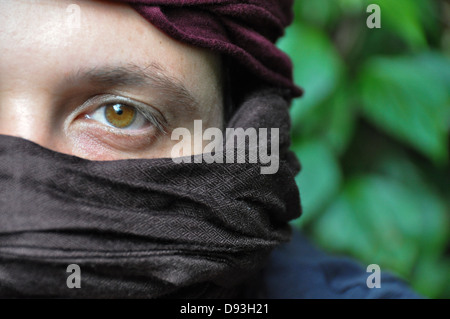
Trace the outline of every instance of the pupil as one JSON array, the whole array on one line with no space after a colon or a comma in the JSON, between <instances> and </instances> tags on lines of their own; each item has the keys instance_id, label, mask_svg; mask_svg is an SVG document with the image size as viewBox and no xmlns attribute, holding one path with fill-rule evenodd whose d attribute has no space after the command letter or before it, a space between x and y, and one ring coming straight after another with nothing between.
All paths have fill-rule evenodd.
<instances>
[{"instance_id":1,"label":"pupil","mask_svg":"<svg viewBox=\"0 0 450 319\"><path fill-rule=\"evenodd\" d=\"M115 111L117 115L122 115L123 113L122 106L119 104L117 104L113 106L114 110Z\"/></svg>"}]
</instances>

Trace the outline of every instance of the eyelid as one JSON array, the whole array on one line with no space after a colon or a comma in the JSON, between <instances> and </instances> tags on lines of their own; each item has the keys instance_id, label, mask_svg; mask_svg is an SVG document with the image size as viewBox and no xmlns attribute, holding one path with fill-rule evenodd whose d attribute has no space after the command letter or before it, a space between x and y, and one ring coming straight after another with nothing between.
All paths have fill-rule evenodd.
<instances>
[{"instance_id":1,"label":"eyelid","mask_svg":"<svg viewBox=\"0 0 450 319\"><path fill-rule=\"evenodd\" d=\"M97 108L108 104L121 103L134 107L153 125L163 134L167 134L168 123L164 115L155 108L145 103L132 99L126 97L109 94L105 94L101 95L97 95L87 100L80 108L85 109L90 106L95 104Z\"/></svg>"}]
</instances>

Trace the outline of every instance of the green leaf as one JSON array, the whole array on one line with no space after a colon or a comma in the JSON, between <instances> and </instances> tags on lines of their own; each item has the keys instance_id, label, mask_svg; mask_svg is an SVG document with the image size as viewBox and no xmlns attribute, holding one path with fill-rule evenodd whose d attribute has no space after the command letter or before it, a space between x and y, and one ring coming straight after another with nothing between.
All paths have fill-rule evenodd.
<instances>
[{"instance_id":1,"label":"green leaf","mask_svg":"<svg viewBox=\"0 0 450 319\"><path fill-rule=\"evenodd\" d=\"M414 49L423 48L427 46L426 36L422 24L421 12L420 9L421 7L418 0L413 1L409 0L366 0L366 4L379 4L381 11L381 27L391 31L399 36Z\"/></svg>"},{"instance_id":2,"label":"green leaf","mask_svg":"<svg viewBox=\"0 0 450 319\"><path fill-rule=\"evenodd\" d=\"M447 211L445 200L439 194L432 183L426 180L422 173L417 166L411 159L404 155L392 151L379 158L377 171L383 175L403 185L406 185L411 194L420 194L415 196L416 207L424 212L422 220L423 225L422 230L421 240L419 244L421 248L421 254L425 256L430 256L430 258L435 258L442 255L450 238L450 216Z\"/></svg>"},{"instance_id":3,"label":"green leaf","mask_svg":"<svg viewBox=\"0 0 450 319\"><path fill-rule=\"evenodd\" d=\"M416 65L432 74L439 79L448 92L450 91L450 57L436 51L428 51L422 53L416 57L415 61Z\"/></svg>"},{"instance_id":4,"label":"green leaf","mask_svg":"<svg viewBox=\"0 0 450 319\"><path fill-rule=\"evenodd\" d=\"M330 98L311 110L303 116L302 120L301 133L299 138L303 140L320 139L328 143L336 154L343 154L351 140L356 128L356 111L352 102L350 89L346 82L344 81L332 95Z\"/></svg>"},{"instance_id":5,"label":"green leaf","mask_svg":"<svg viewBox=\"0 0 450 319\"><path fill-rule=\"evenodd\" d=\"M383 130L413 147L438 163L444 162L448 159L447 140L449 106L449 94L445 84L437 75L421 65L415 58L403 57L401 58L372 58L363 68L360 78L360 91L363 111L366 117Z\"/></svg>"},{"instance_id":6,"label":"green leaf","mask_svg":"<svg viewBox=\"0 0 450 319\"><path fill-rule=\"evenodd\" d=\"M412 280L412 288L420 292L427 297L432 298L441 298L448 299L450 296L443 296L450 285L450 260L444 260L444 261L433 259L423 259L415 266L414 273Z\"/></svg>"},{"instance_id":7,"label":"green leaf","mask_svg":"<svg viewBox=\"0 0 450 319\"><path fill-rule=\"evenodd\" d=\"M365 8L368 6L363 2L365 1L357 0L339 0L337 1L342 10L346 13L355 14L355 13L359 14L363 12L365 12Z\"/></svg>"},{"instance_id":8,"label":"green leaf","mask_svg":"<svg viewBox=\"0 0 450 319\"><path fill-rule=\"evenodd\" d=\"M335 89L342 73L342 63L328 36L320 30L297 23L287 29L286 36L277 44L281 49L291 56L294 66L294 78L296 83L304 88L305 93L302 98L294 100L291 111L293 126L294 130L300 126L305 113L325 100Z\"/></svg>"},{"instance_id":9,"label":"green leaf","mask_svg":"<svg viewBox=\"0 0 450 319\"><path fill-rule=\"evenodd\" d=\"M326 250L336 253L340 253L354 256L361 260L368 260L372 257L373 248L372 239L368 236L367 231L358 220L351 202L343 192L322 215L310 225L309 231L316 242Z\"/></svg>"},{"instance_id":10,"label":"green leaf","mask_svg":"<svg viewBox=\"0 0 450 319\"><path fill-rule=\"evenodd\" d=\"M296 16L296 20L313 24L319 26L325 26L329 23L338 18L339 18L339 10L338 3L335 1L324 0L306 1L300 1L296 0L294 8Z\"/></svg>"},{"instance_id":11,"label":"green leaf","mask_svg":"<svg viewBox=\"0 0 450 319\"><path fill-rule=\"evenodd\" d=\"M303 214L295 223L298 227L307 223L316 217L316 216L333 197L338 193L341 181L341 175L340 168L333 153L325 143L319 140L315 140L300 144L294 144L293 149L300 160L302 165L302 171L297 175L296 180L299 186L302 202Z\"/></svg>"},{"instance_id":12,"label":"green leaf","mask_svg":"<svg viewBox=\"0 0 450 319\"><path fill-rule=\"evenodd\" d=\"M348 92L344 92L336 94L335 99L329 104L330 108L329 116L330 120L327 127L325 135L326 139L338 154L344 153L354 134L356 127L356 114L347 96L345 94Z\"/></svg>"},{"instance_id":13,"label":"green leaf","mask_svg":"<svg viewBox=\"0 0 450 319\"><path fill-rule=\"evenodd\" d=\"M347 183L338 200L312 224L311 230L314 237L321 245L327 249L352 255L367 263L376 263L393 271L406 278L410 279L417 260L431 257L425 250L437 242L432 233L436 231L436 223L445 222L445 211L438 199L424 197L402 184L387 178L376 176L355 177ZM425 201L429 204L424 208Z\"/></svg>"}]
</instances>

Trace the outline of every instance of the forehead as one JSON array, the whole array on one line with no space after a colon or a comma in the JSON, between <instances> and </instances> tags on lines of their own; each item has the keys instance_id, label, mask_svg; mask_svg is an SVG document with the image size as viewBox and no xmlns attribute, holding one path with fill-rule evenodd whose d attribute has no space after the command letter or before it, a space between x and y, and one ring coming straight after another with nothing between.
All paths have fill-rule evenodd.
<instances>
[{"instance_id":1,"label":"forehead","mask_svg":"<svg viewBox=\"0 0 450 319\"><path fill-rule=\"evenodd\" d=\"M15 0L13 1L0 1L0 74L14 74L16 81L45 81L48 86L60 80L61 76L69 76L81 68L87 69L98 68L104 65L118 65L122 64L147 65L157 63L162 66L167 74L183 82L195 94L202 94L199 89L199 83L204 83L217 73L220 66L219 59L210 52L182 44L168 37L154 27L126 4L98 1L52 0Z\"/></svg>"}]
</instances>

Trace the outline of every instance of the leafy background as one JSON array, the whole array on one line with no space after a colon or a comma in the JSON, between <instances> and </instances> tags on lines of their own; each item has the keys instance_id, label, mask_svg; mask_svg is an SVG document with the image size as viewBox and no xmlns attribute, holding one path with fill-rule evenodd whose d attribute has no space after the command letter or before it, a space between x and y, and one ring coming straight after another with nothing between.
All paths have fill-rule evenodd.
<instances>
[{"instance_id":1,"label":"leafy background","mask_svg":"<svg viewBox=\"0 0 450 319\"><path fill-rule=\"evenodd\" d=\"M290 55L295 66L294 75L296 82L305 89L305 97L295 100L291 111L293 124L292 133L294 150L302 162L303 170L297 177L303 203L304 215L292 223L305 233L318 245L330 253L351 256L365 264L379 264L382 270L391 272L408 282L414 290L423 296L431 298L450 298L450 163L449 159L450 105L450 2L441 0L295 0L295 21L277 45ZM381 6L381 29L370 29L365 25L370 13L366 12L367 6L372 3Z\"/></svg>"}]
</instances>

